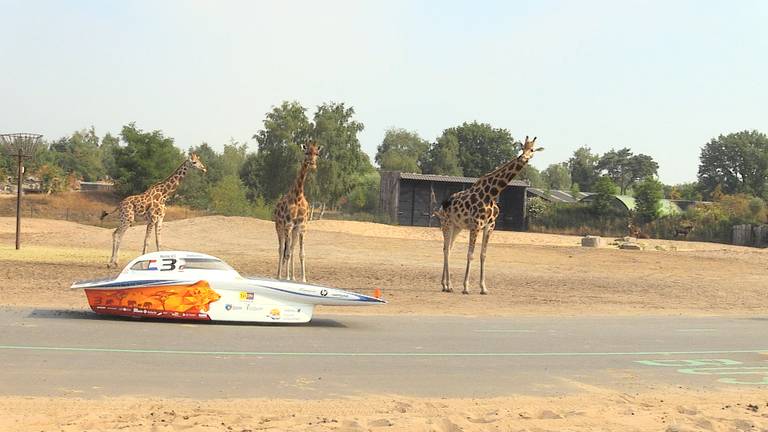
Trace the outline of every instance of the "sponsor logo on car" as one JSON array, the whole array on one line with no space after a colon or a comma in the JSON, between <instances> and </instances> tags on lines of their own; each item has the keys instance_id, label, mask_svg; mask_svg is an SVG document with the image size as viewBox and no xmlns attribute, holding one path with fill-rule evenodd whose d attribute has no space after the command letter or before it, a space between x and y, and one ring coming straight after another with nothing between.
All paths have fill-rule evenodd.
<instances>
[{"instance_id":1,"label":"sponsor logo on car","mask_svg":"<svg viewBox=\"0 0 768 432\"><path fill-rule=\"evenodd\" d=\"M281 316L281 311L278 309L272 309L269 314L268 317L272 319L273 320L279 320Z\"/></svg>"},{"instance_id":2,"label":"sponsor logo on car","mask_svg":"<svg viewBox=\"0 0 768 432\"><path fill-rule=\"evenodd\" d=\"M240 292L240 300L243 301L250 301L254 300L254 293L250 292Z\"/></svg>"}]
</instances>

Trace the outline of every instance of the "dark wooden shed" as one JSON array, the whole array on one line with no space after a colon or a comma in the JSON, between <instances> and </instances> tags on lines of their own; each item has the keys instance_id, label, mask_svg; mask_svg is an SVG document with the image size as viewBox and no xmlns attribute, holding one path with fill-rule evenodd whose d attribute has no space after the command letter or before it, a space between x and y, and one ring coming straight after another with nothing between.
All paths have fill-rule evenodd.
<instances>
[{"instance_id":1,"label":"dark wooden shed","mask_svg":"<svg viewBox=\"0 0 768 432\"><path fill-rule=\"evenodd\" d=\"M453 193L469 188L478 178L439 175L406 173L395 171L381 171L380 206L383 213L387 215L391 221L400 225L421 226L439 226L439 220L432 215L439 205ZM513 180L500 196L498 202L500 209L500 214L497 220L496 229L522 231L527 230L526 217L526 207L527 203L526 190L529 185L527 181Z\"/></svg>"}]
</instances>

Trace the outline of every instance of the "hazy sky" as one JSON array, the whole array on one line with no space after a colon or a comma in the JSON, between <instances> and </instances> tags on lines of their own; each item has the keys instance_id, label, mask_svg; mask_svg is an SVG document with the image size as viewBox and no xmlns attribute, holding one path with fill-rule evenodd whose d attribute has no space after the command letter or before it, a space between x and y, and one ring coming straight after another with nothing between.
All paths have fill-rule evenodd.
<instances>
[{"instance_id":1,"label":"hazy sky","mask_svg":"<svg viewBox=\"0 0 768 432\"><path fill-rule=\"evenodd\" d=\"M764 1L357 1L70 1L0 0L0 132L37 131L52 140L93 124L100 136L134 120L144 130L161 129L184 149L205 141L218 149L231 138L256 146L251 136L261 128L264 114L283 100L297 100L312 111L324 101L338 101L353 106L366 128L360 137L364 150L372 157L387 128L395 126L415 131L432 142L445 129L473 119L508 129L516 139L535 134L546 149L532 161L539 168L567 159L578 146L587 145L598 153L625 146L659 161L661 181L672 183L695 180L700 147L718 134L748 129L768 130L768 2Z\"/></svg>"}]
</instances>

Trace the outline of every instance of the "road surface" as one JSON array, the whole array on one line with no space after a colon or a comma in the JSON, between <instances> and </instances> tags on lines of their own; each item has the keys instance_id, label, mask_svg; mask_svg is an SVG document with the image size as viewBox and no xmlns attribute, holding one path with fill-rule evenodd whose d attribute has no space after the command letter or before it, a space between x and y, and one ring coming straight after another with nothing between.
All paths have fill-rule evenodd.
<instances>
[{"instance_id":1,"label":"road surface","mask_svg":"<svg viewBox=\"0 0 768 432\"><path fill-rule=\"evenodd\" d=\"M402 316L319 315L307 325L273 325L156 321L97 316L90 311L2 308L0 314L0 395L101 397L122 395L197 398L323 398L386 394L434 397L489 397L515 394L548 395L566 394L592 385L627 392L669 384L705 390L726 387L768 388L768 317L686 317L654 316L620 317L546 317L490 318Z\"/></svg>"}]
</instances>

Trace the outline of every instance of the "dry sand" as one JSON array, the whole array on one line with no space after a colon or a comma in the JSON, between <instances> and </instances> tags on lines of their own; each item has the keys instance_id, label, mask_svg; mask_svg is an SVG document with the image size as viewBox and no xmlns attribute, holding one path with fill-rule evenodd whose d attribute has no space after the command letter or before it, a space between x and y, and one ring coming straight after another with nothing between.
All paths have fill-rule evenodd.
<instances>
[{"instance_id":1,"label":"dry sand","mask_svg":"<svg viewBox=\"0 0 768 432\"><path fill-rule=\"evenodd\" d=\"M245 400L208 400L204 401L143 398L84 399L0 398L0 430L23 432L54 431L58 432L95 431L151 432L162 431L350 431L433 431L437 432L502 431L556 432L565 431L681 431L768 431L768 396L764 390L701 392L676 388L631 394L588 388L582 394L551 398L525 396L485 399L421 399L390 395L373 395L367 398L302 401L253 399Z\"/></svg>"},{"instance_id":2,"label":"dry sand","mask_svg":"<svg viewBox=\"0 0 768 432\"><path fill-rule=\"evenodd\" d=\"M507 232L494 232L488 258L490 296L478 296L476 259L470 296L440 293L439 281L442 263L441 234L436 228L399 227L355 222L321 221L310 224L307 247L310 281L369 293L379 287L390 304L379 308L356 308L354 313L490 315L511 316L523 314L765 314L768 309L768 251L706 243L648 241L649 251L580 248L579 237ZM638 388L636 393L626 394L585 386L582 393L555 398L520 396L490 399L421 399L399 395L372 395L366 398L303 401L287 400L181 400L146 397L101 399L0 397L0 431L246 431L269 430L353 431L380 430L411 431L745 431L768 430L768 393L762 388L705 391L677 388ZM22 251L13 250L13 218L0 218L0 305L86 308L83 294L66 289L72 281L116 273L105 268L111 241L110 229L42 219L25 219ZM271 222L242 218L206 217L169 222L164 225L164 249L189 249L218 255L246 274L273 274L276 263L276 239ZM123 244L122 264L139 252L144 228L130 229ZM465 261L466 235L455 248L451 265L458 292ZM318 312L350 313L347 309L326 308ZM656 245L677 251L657 251Z\"/></svg>"},{"instance_id":3,"label":"dry sand","mask_svg":"<svg viewBox=\"0 0 768 432\"><path fill-rule=\"evenodd\" d=\"M543 234L507 232L494 232L487 256L489 296L480 296L477 284L479 258L474 259L470 296L460 294L466 254L466 235L457 243L451 260L455 294L440 293L439 281L442 268L442 235L437 228L401 227L359 222L315 221L310 224L307 243L309 281L369 293L379 287L390 304L382 308L330 309L321 310L347 313L492 315L507 316L523 314L751 314L768 312L768 251L710 243L648 241L649 251L627 251L614 248L594 249L579 247L579 237ZM111 245L111 230L68 222L26 218L22 251L13 250L13 218L0 218L0 276L5 280L0 296L1 305L16 305L79 308L86 307L83 294L66 289L74 281L116 273L105 268ZM271 222L247 218L214 216L169 222L163 226L164 248L194 250L220 256L244 274L274 275L276 264L276 236ZM127 232L120 257L123 264L140 252L144 231L140 226ZM657 251L655 245L677 251Z\"/></svg>"}]
</instances>

